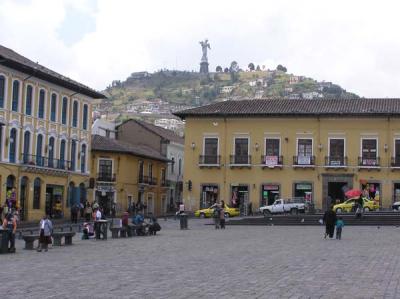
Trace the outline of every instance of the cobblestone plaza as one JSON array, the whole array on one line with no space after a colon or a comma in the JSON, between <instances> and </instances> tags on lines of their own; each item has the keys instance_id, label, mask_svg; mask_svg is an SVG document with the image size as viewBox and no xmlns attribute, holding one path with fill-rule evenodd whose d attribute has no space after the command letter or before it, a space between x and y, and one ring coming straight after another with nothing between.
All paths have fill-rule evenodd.
<instances>
[{"instance_id":1,"label":"cobblestone plaza","mask_svg":"<svg viewBox=\"0 0 400 299\"><path fill-rule=\"evenodd\" d=\"M163 228L159 235L152 237L141 237L100 241L90 240L82 241L76 236L72 247L53 247L48 253L22 250L23 241L17 240L17 253L12 255L0 255L1 275L0 292L2 298L400 298L399 280L400 276L400 265L399 260L400 228L390 227L345 227L341 241L323 239L323 227L243 226L227 226L227 230L216 230L207 224L210 220L190 220L190 230L178 230L178 220L159 221Z\"/></svg>"}]
</instances>

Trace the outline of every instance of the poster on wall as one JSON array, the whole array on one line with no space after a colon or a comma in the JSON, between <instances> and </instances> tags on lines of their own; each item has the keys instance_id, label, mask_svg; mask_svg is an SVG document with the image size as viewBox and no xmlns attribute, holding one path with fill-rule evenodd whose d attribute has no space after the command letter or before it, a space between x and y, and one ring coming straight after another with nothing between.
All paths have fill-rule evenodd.
<instances>
[{"instance_id":1,"label":"poster on wall","mask_svg":"<svg viewBox=\"0 0 400 299\"><path fill-rule=\"evenodd\" d=\"M309 156L298 156L298 161L297 161L299 165L310 165L311 163L311 157Z\"/></svg>"},{"instance_id":2,"label":"poster on wall","mask_svg":"<svg viewBox=\"0 0 400 299\"><path fill-rule=\"evenodd\" d=\"M269 166L274 166L278 165L278 157L276 156L265 156L265 165L271 167Z\"/></svg>"}]
</instances>

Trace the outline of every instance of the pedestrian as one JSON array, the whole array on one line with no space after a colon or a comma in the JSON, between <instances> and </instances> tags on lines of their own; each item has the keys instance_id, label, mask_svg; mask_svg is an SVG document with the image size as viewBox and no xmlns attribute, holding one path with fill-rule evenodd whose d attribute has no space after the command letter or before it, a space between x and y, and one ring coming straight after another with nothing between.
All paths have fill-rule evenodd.
<instances>
[{"instance_id":1,"label":"pedestrian","mask_svg":"<svg viewBox=\"0 0 400 299\"><path fill-rule=\"evenodd\" d=\"M209 208L213 209L213 217L214 221L215 229L219 229L220 227L220 211L221 209L219 204L217 203L215 203Z\"/></svg>"},{"instance_id":2,"label":"pedestrian","mask_svg":"<svg viewBox=\"0 0 400 299\"><path fill-rule=\"evenodd\" d=\"M342 229L344 226L344 220L343 222L342 217L338 217L336 223L336 239L341 240L341 237Z\"/></svg>"},{"instance_id":3,"label":"pedestrian","mask_svg":"<svg viewBox=\"0 0 400 299\"><path fill-rule=\"evenodd\" d=\"M323 220L325 224L326 228L325 234L324 235L325 240L328 235L330 237L328 238L333 238L336 221L336 214L334 210L333 212L333 205L331 205L329 209L324 213Z\"/></svg>"},{"instance_id":4,"label":"pedestrian","mask_svg":"<svg viewBox=\"0 0 400 299\"><path fill-rule=\"evenodd\" d=\"M221 206L219 214L220 218L220 225L221 229L225 229L225 204L223 200L221 200Z\"/></svg>"},{"instance_id":5,"label":"pedestrian","mask_svg":"<svg viewBox=\"0 0 400 299\"><path fill-rule=\"evenodd\" d=\"M9 212L6 216L3 222L3 229L6 229L7 231L9 243L9 246L8 251L14 253L15 251L15 236L17 225L17 223L13 213L11 212Z\"/></svg>"},{"instance_id":6,"label":"pedestrian","mask_svg":"<svg viewBox=\"0 0 400 299\"><path fill-rule=\"evenodd\" d=\"M89 222L91 218L91 216L93 212L92 208L89 202L87 201L85 205L85 218L86 222Z\"/></svg>"},{"instance_id":7,"label":"pedestrian","mask_svg":"<svg viewBox=\"0 0 400 299\"><path fill-rule=\"evenodd\" d=\"M363 208L364 200L361 194L357 200L356 199L357 207L355 215L357 219L358 218L361 219L363 214Z\"/></svg>"},{"instance_id":8,"label":"pedestrian","mask_svg":"<svg viewBox=\"0 0 400 299\"><path fill-rule=\"evenodd\" d=\"M37 251L37 252L41 252L42 250L43 248L47 253L48 249L48 245L52 243L51 238L51 236L53 229L52 223L48 216L49 215L44 215L40 222L39 227L40 234L39 239L39 245Z\"/></svg>"}]
</instances>

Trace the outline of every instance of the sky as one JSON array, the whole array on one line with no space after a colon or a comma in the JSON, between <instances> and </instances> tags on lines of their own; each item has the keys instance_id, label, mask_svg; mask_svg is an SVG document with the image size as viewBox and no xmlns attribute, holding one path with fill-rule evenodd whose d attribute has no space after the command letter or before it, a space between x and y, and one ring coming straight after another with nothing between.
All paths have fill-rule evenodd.
<instances>
[{"instance_id":1,"label":"sky","mask_svg":"<svg viewBox=\"0 0 400 299\"><path fill-rule=\"evenodd\" d=\"M218 65L226 67L234 60L245 70L250 62L274 70L279 63L287 67L289 73L310 77L319 81L331 81L340 85L346 90L365 97L400 97L400 22L398 1L315 0L248 0L244 1L222 0L69 0L0 0L0 44L9 48L51 69L96 89L103 90L114 80L124 80L134 71L156 71L160 69L198 70L202 54L199 41L207 38L211 45L208 55L211 71Z\"/></svg>"}]
</instances>

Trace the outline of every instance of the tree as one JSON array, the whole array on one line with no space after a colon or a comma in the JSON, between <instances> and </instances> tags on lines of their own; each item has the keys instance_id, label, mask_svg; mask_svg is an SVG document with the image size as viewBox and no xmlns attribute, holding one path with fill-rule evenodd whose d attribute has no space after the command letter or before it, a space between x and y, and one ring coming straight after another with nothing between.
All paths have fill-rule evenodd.
<instances>
[{"instance_id":1,"label":"tree","mask_svg":"<svg viewBox=\"0 0 400 299\"><path fill-rule=\"evenodd\" d=\"M254 71L255 69L255 67L253 63L251 63L253 62L249 63L248 67L250 71Z\"/></svg>"},{"instance_id":2,"label":"tree","mask_svg":"<svg viewBox=\"0 0 400 299\"><path fill-rule=\"evenodd\" d=\"M279 64L276 69L279 71L285 72L286 73L287 72L287 68L280 64Z\"/></svg>"},{"instance_id":3,"label":"tree","mask_svg":"<svg viewBox=\"0 0 400 299\"><path fill-rule=\"evenodd\" d=\"M224 73L228 73L229 71L230 70L226 67L224 70Z\"/></svg>"},{"instance_id":4,"label":"tree","mask_svg":"<svg viewBox=\"0 0 400 299\"><path fill-rule=\"evenodd\" d=\"M222 72L222 67L221 66L217 66L216 68L216 72Z\"/></svg>"},{"instance_id":5,"label":"tree","mask_svg":"<svg viewBox=\"0 0 400 299\"><path fill-rule=\"evenodd\" d=\"M261 69L259 65L257 65L256 70L257 71L261 71Z\"/></svg>"}]
</instances>

